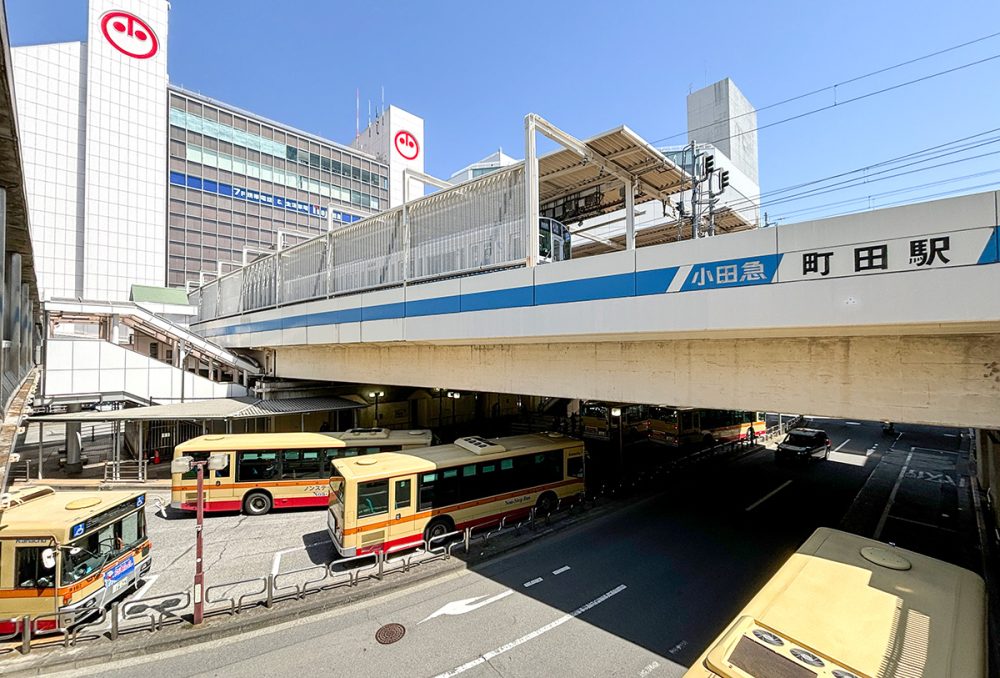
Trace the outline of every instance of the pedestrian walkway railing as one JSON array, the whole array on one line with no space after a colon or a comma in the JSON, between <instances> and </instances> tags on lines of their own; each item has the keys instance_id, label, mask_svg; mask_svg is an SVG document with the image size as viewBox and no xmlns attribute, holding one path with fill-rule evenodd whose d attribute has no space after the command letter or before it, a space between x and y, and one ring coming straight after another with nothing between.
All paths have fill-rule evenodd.
<instances>
[{"instance_id":1,"label":"pedestrian walkway railing","mask_svg":"<svg viewBox=\"0 0 1000 678\"><path fill-rule=\"evenodd\" d=\"M104 482L144 482L147 478L147 460L123 460L119 461L111 460L107 460L104 466Z\"/></svg>"}]
</instances>

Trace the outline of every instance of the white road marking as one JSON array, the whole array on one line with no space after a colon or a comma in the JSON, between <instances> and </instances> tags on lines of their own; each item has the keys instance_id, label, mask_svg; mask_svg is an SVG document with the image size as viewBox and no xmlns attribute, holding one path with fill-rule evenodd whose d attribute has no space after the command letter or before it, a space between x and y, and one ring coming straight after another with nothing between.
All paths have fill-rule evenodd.
<instances>
[{"instance_id":1,"label":"white road marking","mask_svg":"<svg viewBox=\"0 0 1000 678\"><path fill-rule=\"evenodd\" d=\"M956 434L944 433L943 435L946 437L958 437L958 435Z\"/></svg>"},{"instance_id":2,"label":"white road marking","mask_svg":"<svg viewBox=\"0 0 1000 678\"><path fill-rule=\"evenodd\" d=\"M484 654L473 660L451 670L437 675L435 678L450 678L482 664L561 625L609 599L626 589L627 585L620 585L601 596L546 625L513 641Z\"/></svg>"},{"instance_id":3,"label":"white road marking","mask_svg":"<svg viewBox=\"0 0 1000 678\"><path fill-rule=\"evenodd\" d=\"M296 547L282 550L275 553L273 557L272 570L272 575L276 575L279 573L281 560L283 554L306 550L309 548L323 544L331 543L331 539L327 538L306 546Z\"/></svg>"},{"instance_id":4,"label":"white road marking","mask_svg":"<svg viewBox=\"0 0 1000 678\"><path fill-rule=\"evenodd\" d=\"M746 508L745 511L748 512L752 510L765 501L792 483L792 480L787 480L787 481L758 500Z\"/></svg>"},{"instance_id":5,"label":"white road marking","mask_svg":"<svg viewBox=\"0 0 1000 678\"><path fill-rule=\"evenodd\" d=\"M653 661L642 669L639 674L640 678L643 678L648 675L654 670L660 666L659 662Z\"/></svg>"},{"instance_id":6,"label":"white road marking","mask_svg":"<svg viewBox=\"0 0 1000 678\"><path fill-rule=\"evenodd\" d=\"M524 583L523 585L525 588L530 587L539 583L543 581L543 578L539 577Z\"/></svg>"},{"instance_id":7,"label":"white road marking","mask_svg":"<svg viewBox=\"0 0 1000 678\"><path fill-rule=\"evenodd\" d=\"M512 594L512 590L507 589L500 593L484 600L478 600L486 596L479 596L467 599L460 600L448 603L418 623L419 624L439 616L444 615L456 616L470 612L502 599Z\"/></svg>"},{"instance_id":8,"label":"white road marking","mask_svg":"<svg viewBox=\"0 0 1000 678\"><path fill-rule=\"evenodd\" d=\"M846 421L845 424L847 425L856 426L860 426L861 424L860 422L848 421Z\"/></svg>"},{"instance_id":9,"label":"white road marking","mask_svg":"<svg viewBox=\"0 0 1000 678\"><path fill-rule=\"evenodd\" d=\"M834 452L838 452L852 439L848 438L842 443L834 449Z\"/></svg>"},{"instance_id":10,"label":"white road marking","mask_svg":"<svg viewBox=\"0 0 1000 678\"><path fill-rule=\"evenodd\" d=\"M133 596L129 598L129 601L135 601L140 599L144 595L145 595L158 578L161 575L148 575L144 584Z\"/></svg>"},{"instance_id":11,"label":"white road marking","mask_svg":"<svg viewBox=\"0 0 1000 678\"><path fill-rule=\"evenodd\" d=\"M908 455L891 492L884 510L877 525L873 538L878 540L884 527L900 485L906 473L913 454L912 448Z\"/></svg>"},{"instance_id":12,"label":"white road marking","mask_svg":"<svg viewBox=\"0 0 1000 678\"><path fill-rule=\"evenodd\" d=\"M552 572L553 575L558 575L570 570L570 566L565 566L553 571Z\"/></svg>"}]
</instances>

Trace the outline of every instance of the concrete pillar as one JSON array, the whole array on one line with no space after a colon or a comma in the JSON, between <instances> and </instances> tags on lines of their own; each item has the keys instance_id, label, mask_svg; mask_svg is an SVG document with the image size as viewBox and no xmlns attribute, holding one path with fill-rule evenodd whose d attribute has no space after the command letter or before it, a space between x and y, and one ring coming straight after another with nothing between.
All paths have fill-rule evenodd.
<instances>
[{"instance_id":1,"label":"concrete pillar","mask_svg":"<svg viewBox=\"0 0 1000 678\"><path fill-rule=\"evenodd\" d=\"M6 364L6 351L3 347L4 341L8 339L5 326L6 310L6 261L5 250L6 228L6 190L0 187L0 414L6 404L9 394L5 391L3 375Z\"/></svg>"},{"instance_id":2,"label":"concrete pillar","mask_svg":"<svg viewBox=\"0 0 1000 678\"><path fill-rule=\"evenodd\" d=\"M22 282L21 289L21 303L20 346L21 352L19 357L22 373L26 373L32 364L33 334L32 330L33 320L33 303L30 297L30 290L28 284Z\"/></svg>"},{"instance_id":3,"label":"concrete pillar","mask_svg":"<svg viewBox=\"0 0 1000 678\"><path fill-rule=\"evenodd\" d=\"M22 277L22 267L20 254L14 253L8 258L8 285L5 292L9 304L5 324L5 337L11 338L7 354L6 369L16 382L21 375L20 352L21 295Z\"/></svg>"},{"instance_id":4,"label":"concrete pillar","mask_svg":"<svg viewBox=\"0 0 1000 678\"><path fill-rule=\"evenodd\" d=\"M66 464L65 469L68 474L78 474L82 472L82 466L81 451L82 447L81 430L81 426L80 422L70 422L66 424L65 432L66 446ZM67 406L67 412L71 413L81 411L81 406L78 404L71 404Z\"/></svg>"}]
</instances>

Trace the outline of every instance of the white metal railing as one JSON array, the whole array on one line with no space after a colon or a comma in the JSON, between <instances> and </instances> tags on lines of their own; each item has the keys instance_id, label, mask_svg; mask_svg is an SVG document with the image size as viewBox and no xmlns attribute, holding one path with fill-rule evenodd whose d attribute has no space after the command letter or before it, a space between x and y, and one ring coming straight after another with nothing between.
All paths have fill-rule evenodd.
<instances>
[{"instance_id":1,"label":"white metal railing","mask_svg":"<svg viewBox=\"0 0 1000 678\"><path fill-rule=\"evenodd\" d=\"M261 258L190 292L189 300L199 306L199 322L299 302L494 269L526 264L528 249L524 218L525 182L524 164L519 164L409 202L398 207Z\"/></svg>"}]
</instances>

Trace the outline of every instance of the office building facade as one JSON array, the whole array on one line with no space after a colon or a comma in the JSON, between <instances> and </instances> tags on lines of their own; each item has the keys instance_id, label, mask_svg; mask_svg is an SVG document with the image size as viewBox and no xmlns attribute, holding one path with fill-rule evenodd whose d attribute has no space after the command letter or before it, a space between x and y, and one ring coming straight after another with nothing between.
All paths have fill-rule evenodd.
<instances>
[{"instance_id":1,"label":"office building facade","mask_svg":"<svg viewBox=\"0 0 1000 678\"><path fill-rule=\"evenodd\" d=\"M423 120L393 106L382 136L367 129L351 148L168 84L167 68L168 0L89 0L87 41L17 47L12 50L30 216L43 298L76 297L106 301L128 300L132 284L180 287L227 271L257 253L288 245L388 208L393 202L393 187L401 189L402 167L423 168Z\"/></svg>"}]
</instances>

